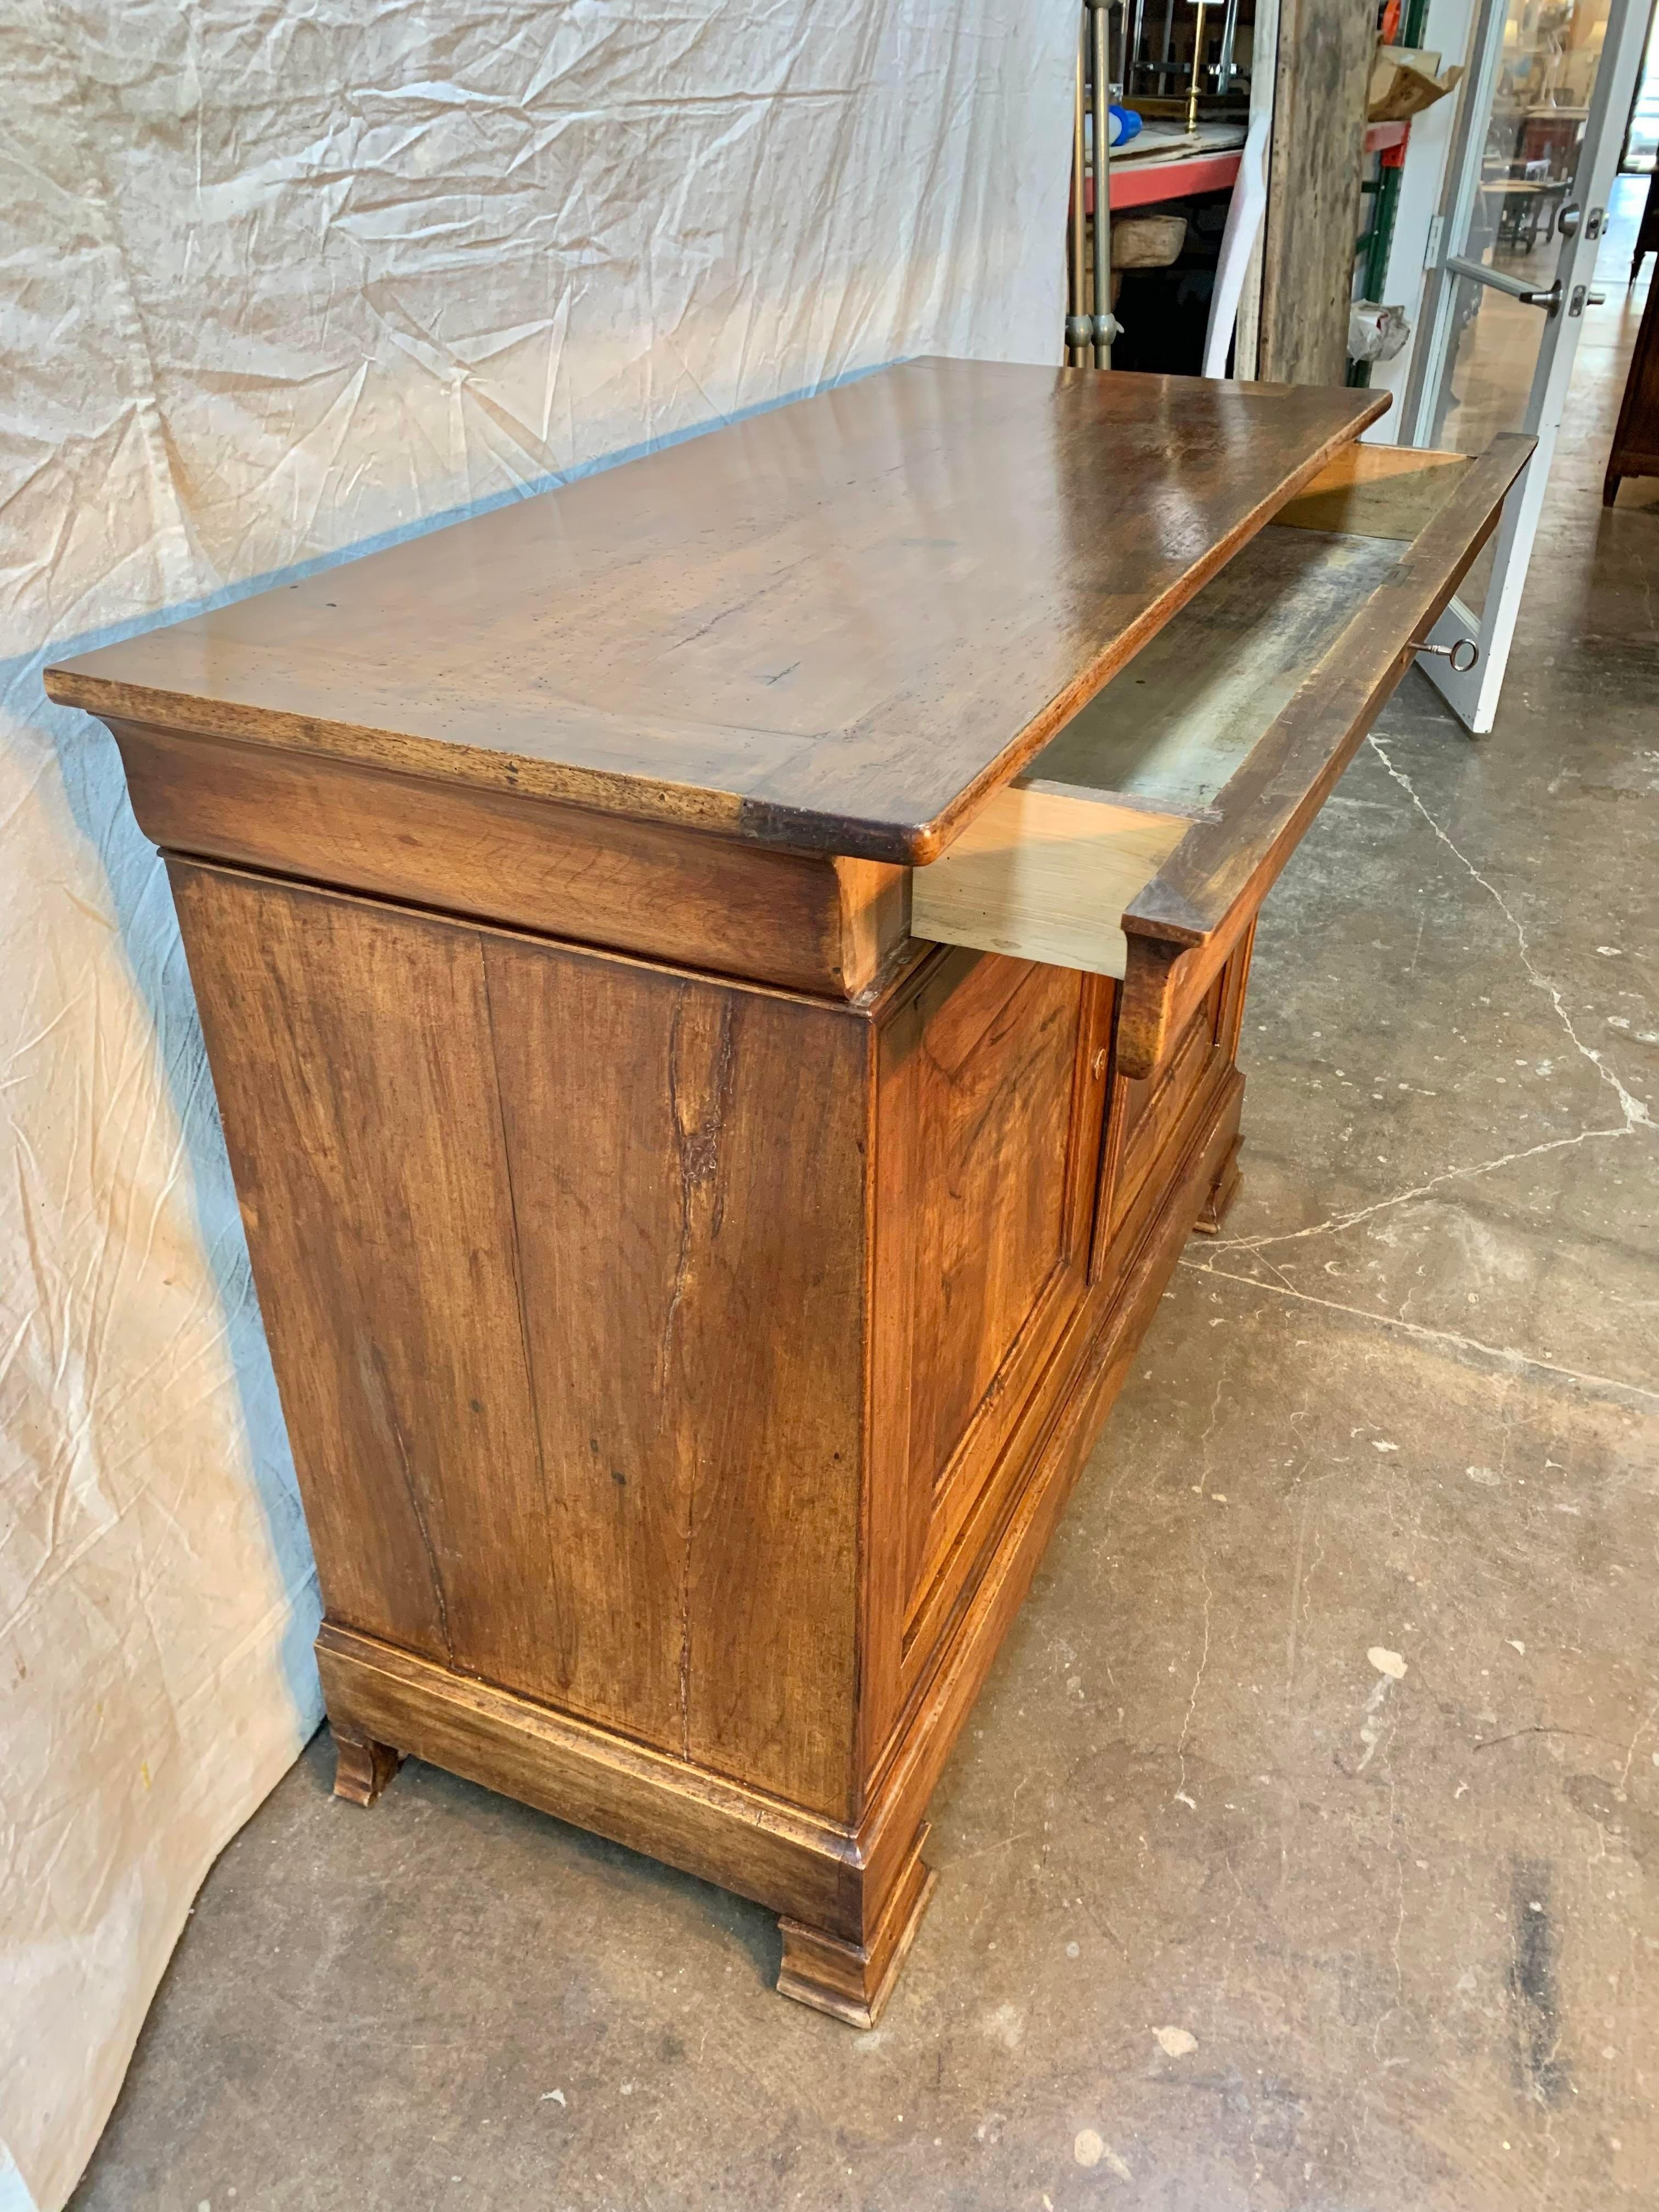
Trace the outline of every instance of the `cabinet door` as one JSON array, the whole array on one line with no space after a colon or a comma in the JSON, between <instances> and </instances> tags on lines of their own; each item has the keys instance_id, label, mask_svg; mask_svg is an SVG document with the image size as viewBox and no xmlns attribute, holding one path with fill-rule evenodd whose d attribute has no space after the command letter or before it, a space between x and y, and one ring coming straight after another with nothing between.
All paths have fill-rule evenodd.
<instances>
[{"instance_id":1,"label":"cabinet door","mask_svg":"<svg viewBox=\"0 0 1659 2212\"><path fill-rule=\"evenodd\" d=\"M1073 969L951 949L927 964L885 1020L880 1038L876 1135L877 1230L872 1570L881 1586L872 1635L890 1637L893 1674L908 1680L955 1599L966 1589L1002 1492L1019 1477L1009 1437L1085 1293L1114 986Z\"/></svg>"}]
</instances>

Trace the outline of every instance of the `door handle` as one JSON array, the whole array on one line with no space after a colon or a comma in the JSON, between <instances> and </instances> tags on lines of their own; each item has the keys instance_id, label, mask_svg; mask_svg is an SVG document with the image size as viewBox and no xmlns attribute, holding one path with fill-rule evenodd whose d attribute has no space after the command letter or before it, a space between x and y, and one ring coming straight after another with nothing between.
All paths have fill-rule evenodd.
<instances>
[{"instance_id":1,"label":"door handle","mask_svg":"<svg viewBox=\"0 0 1659 2212\"><path fill-rule=\"evenodd\" d=\"M1547 290L1532 288L1504 272L1455 255L1449 255L1442 265L1448 271L1501 292L1524 303L1541 307L1551 316L1559 312L1562 302L1562 285L1559 276Z\"/></svg>"},{"instance_id":2,"label":"door handle","mask_svg":"<svg viewBox=\"0 0 1659 2212\"><path fill-rule=\"evenodd\" d=\"M1559 209L1556 217L1556 228L1561 236L1570 238L1577 234L1582 221L1582 209L1577 202L1568 202Z\"/></svg>"},{"instance_id":3,"label":"door handle","mask_svg":"<svg viewBox=\"0 0 1659 2212\"><path fill-rule=\"evenodd\" d=\"M1426 654L1447 659L1453 671L1459 673L1469 672L1480 659L1480 649L1472 639L1464 638L1449 644L1431 643L1426 641L1413 641L1409 649L1415 654Z\"/></svg>"}]
</instances>

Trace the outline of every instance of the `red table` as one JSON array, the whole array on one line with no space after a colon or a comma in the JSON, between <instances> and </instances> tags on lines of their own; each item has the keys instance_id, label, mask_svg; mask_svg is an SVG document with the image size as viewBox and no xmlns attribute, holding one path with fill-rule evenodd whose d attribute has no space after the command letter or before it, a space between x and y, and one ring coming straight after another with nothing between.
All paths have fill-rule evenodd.
<instances>
[{"instance_id":1,"label":"red table","mask_svg":"<svg viewBox=\"0 0 1659 2212\"><path fill-rule=\"evenodd\" d=\"M1242 149L1236 148L1212 152L1200 151L1173 159L1126 159L1111 165L1110 202L1113 210L1123 210L1215 191L1231 189L1237 176ZM1404 144L1409 125L1401 120L1368 125L1364 148L1369 155ZM1087 210L1093 210L1093 180L1085 179Z\"/></svg>"}]
</instances>

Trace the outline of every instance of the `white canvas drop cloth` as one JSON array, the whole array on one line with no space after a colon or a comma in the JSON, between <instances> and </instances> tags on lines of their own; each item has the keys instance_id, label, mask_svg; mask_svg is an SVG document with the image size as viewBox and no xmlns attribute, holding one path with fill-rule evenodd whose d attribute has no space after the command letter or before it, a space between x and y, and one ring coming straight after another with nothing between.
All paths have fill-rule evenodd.
<instances>
[{"instance_id":1,"label":"white canvas drop cloth","mask_svg":"<svg viewBox=\"0 0 1659 2212\"><path fill-rule=\"evenodd\" d=\"M1075 8L1065 0L0 0L6 93L0 123L0 2212L57 2212L89 2154L198 1881L316 1723L314 1583L165 878L128 815L114 746L94 724L45 704L39 671L49 658L648 442L919 350L1057 361Z\"/></svg>"}]
</instances>

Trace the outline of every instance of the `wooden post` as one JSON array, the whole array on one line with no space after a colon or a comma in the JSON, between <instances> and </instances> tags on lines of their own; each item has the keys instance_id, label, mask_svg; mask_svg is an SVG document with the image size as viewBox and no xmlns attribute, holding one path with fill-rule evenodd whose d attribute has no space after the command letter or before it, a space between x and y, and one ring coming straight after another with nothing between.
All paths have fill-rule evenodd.
<instances>
[{"instance_id":1,"label":"wooden post","mask_svg":"<svg viewBox=\"0 0 1659 2212\"><path fill-rule=\"evenodd\" d=\"M1346 376L1347 320L1361 210L1361 179L1367 89L1376 37L1371 0L1280 0L1275 70L1275 100L1264 253L1258 374L1267 381L1340 385Z\"/></svg>"}]
</instances>

